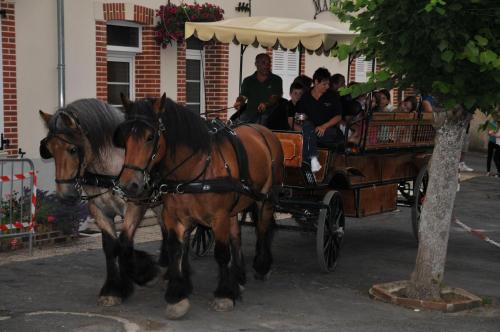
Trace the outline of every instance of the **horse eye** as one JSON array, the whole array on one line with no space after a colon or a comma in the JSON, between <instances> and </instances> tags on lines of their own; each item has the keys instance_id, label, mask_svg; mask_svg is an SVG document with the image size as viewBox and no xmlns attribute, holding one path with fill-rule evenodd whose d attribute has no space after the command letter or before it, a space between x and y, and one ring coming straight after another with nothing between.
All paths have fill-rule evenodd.
<instances>
[{"instance_id":1,"label":"horse eye","mask_svg":"<svg viewBox=\"0 0 500 332\"><path fill-rule=\"evenodd\" d=\"M148 136L146 140L146 142L152 142L154 140L154 136L155 135L152 134L148 135Z\"/></svg>"},{"instance_id":2,"label":"horse eye","mask_svg":"<svg viewBox=\"0 0 500 332\"><path fill-rule=\"evenodd\" d=\"M73 147L69 149L69 153L72 155L76 155L78 151L77 147Z\"/></svg>"}]
</instances>

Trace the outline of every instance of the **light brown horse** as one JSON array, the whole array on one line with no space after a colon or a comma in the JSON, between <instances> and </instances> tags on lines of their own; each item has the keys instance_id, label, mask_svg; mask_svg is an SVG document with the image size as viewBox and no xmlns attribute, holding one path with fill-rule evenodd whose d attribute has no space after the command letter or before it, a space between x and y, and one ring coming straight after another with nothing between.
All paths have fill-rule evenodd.
<instances>
[{"instance_id":1,"label":"light brown horse","mask_svg":"<svg viewBox=\"0 0 500 332\"><path fill-rule=\"evenodd\" d=\"M158 272L158 266L147 253L133 249L133 239L136 229L146 210L144 205L127 202L113 192L114 182L118 176L123 164L124 150L114 146L112 141L114 130L125 120L122 112L96 99L80 99L60 109L53 115L40 111L40 115L49 130L48 134L40 143L40 156L45 159L55 159L55 177L57 193L60 198L71 203L81 200L84 191L87 195L89 212L102 232L102 241L106 262L106 280L100 291L98 303L107 306L119 304L132 293L134 283L143 285L154 279ZM166 232L162 231L164 237L160 258L160 265L167 266L166 241ZM124 216L124 222L119 238L115 228L114 219L116 215Z\"/></svg>"},{"instance_id":2,"label":"light brown horse","mask_svg":"<svg viewBox=\"0 0 500 332\"><path fill-rule=\"evenodd\" d=\"M127 196L140 196L149 185L150 179L161 179L159 183L164 205L162 215L168 234L168 252L169 258L168 277L169 281L165 296L167 303L167 317L173 319L181 317L190 309L188 297L192 289L189 271L187 233L193 223L198 223L212 228L216 240L214 256L219 266L219 279L215 294L214 309L218 311L233 310L235 300L240 296L240 285L246 283L240 233L236 215L256 201L259 213L256 229L257 237L256 252L253 264L257 278L263 279L268 275L272 261L271 248L272 228L274 224L273 191L281 186L283 178L283 153L279 140L270 130L258 125L243 125L231 130L224 126L212 125L196 114L168 99L163 95L160 101L142 100L131 102L123 98L126 120L115 134L115 143L126 148L124 166L118 183Z\"/></svg>"}]
</instances>

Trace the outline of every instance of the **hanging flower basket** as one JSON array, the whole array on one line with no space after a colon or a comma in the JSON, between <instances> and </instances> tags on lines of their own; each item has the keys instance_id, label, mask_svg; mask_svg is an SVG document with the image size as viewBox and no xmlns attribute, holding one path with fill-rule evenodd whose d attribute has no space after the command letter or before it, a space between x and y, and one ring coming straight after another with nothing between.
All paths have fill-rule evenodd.
<instances>
[{"instance_id":1,"label":"hanging flower basket","mask_svg":"<svg viewBox=\"0 0 500 332\"><path fill-rule=\"evenodd\" d=\"M169 2L165 5L162 5L157 11L156 15L159 19L155 29L156 34L155 37L156 43L164 48L172 44L173 41L182 42L184 39L184 26L186 22L211 22L218 21L223 19L224 10L218 6L209 3L201 4L195 3L191 5L185 4L176 5Z\"/></svg>"}]
</instances>

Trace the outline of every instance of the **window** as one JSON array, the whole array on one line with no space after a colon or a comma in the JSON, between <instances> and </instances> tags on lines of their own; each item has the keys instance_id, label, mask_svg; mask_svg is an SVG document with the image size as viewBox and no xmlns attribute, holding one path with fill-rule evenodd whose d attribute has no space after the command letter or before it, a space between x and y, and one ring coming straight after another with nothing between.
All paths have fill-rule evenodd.
<instances>
[{"instance_id":1,"label":"window","mask_svg":"<svg viewBox=\"0 0 500 332\"><path fill-rule=\"evenodd\" d=\"M108 51L112 51L131 52L137 53L141 52L142 48L142 44L141 42L142 38L141 34L142 30L140 25L129 22L119 21L109 21L107 27L107 47Z\"/></svg>"},{"instance_id":2,"label":"window","mask_svg":"<svg viewBox=\"0 0 500 332\"><path fill-rule=\"evenodd\" d=\"M130 99L135 99L134 86L134 69L135 55L143 50L141 45L142 34L140 25L134 23L119 21L110 21L107 26L107 48L108 52L107 61L107 91L108 103L115 106L121 106L122 102L120 96L121 92Z\"/></svg>"},{"instance_id":3,"label":"window","mask_svg":"<svg viewBox=\"0 0 500 332\"><path fill-rule=\"evenodd\" d=\"M122 105L120 94L122 93L130 99L134 99L133 79L134 65L134 55L114 54L116 55L108 55L107 68L107 91L108 101L111 105L120 106Z\"/></svg>"},{"instance_id":4,"label":"window","mask_svg":"<svg viewBox=\"0 0 500 332\"><path fill-rule=\"evenodd\" d=\"M189 109L202 114L205 110L204 95L204 74L203 76L204 65L203 61L204 57L203 44L197 39L191 38L187 41L186 58L186 105Z\"/></svg>"},{"instance_id":5,"label":"window","mask_svg":"<svg viewBox=\"0 0 500 332\"><path fill-rule=\"evenodd\" d=\"M284 98L289 98L288 93L290 86L295 78L299 75L300 66L299 65L300 52L297 50L293 51L287 50L280 49L276 50L273 50L272 68L272 72L277 75L281 77L283 81L283 86Z\"/></svg>"},{"instance_id":6,"label":"window","mask_svg":"<svg viewBox=\"0 0 500 332\"><path fill-rule=\"evenodd\" d=\"M365 60L365 56L362 55L355 59L355 81L360 83L369 81L368 80L368 74L372 72L373 65L373 61L369 59L369 61Z\"/></svg>"}]
</instances>

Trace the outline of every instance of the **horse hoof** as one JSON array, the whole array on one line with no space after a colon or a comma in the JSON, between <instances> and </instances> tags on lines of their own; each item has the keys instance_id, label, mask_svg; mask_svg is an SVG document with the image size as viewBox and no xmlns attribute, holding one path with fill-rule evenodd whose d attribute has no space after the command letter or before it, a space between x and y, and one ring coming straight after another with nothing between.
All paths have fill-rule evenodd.
<instances>
[{"instance_id":1,"label":"horse hoof","mask_svg":"<svg viewBox=\"0 0 500 332\"><path fill-rule=\"evenodd\" d=\"M122 299L120 297L112 296L100 296L98 299L98 305L109 307L110 306L120 305L122 303Z\"/></svg>"},{"instance_id":2,"label":"horse hoof","mask_svg":"<svg viewBox=\"0 0 500 332\"><path fill-rule=\"evenodd\" d=\"M222 312L232 311L234 308L234 302L232 299L226 298L215 298L214 302L213 303L213 307L215 311Z\"/></svg>"},{"instance_id":3,"label":"horse hoof","mask_svg":"<svg viewBox=\"0 0 500 332\"><path fill-rule=\"evenodd\" d=\"M257 280L265 281L269 279L271 274L271 270L269 271L265 274L261 274L257 272L255 272L254 277Z\"/></svg>"},{"instance_id":4,"label":"horse hoof","mask_svg":"<svg viewBox=\"0 0 500 332\"><path fill-rule=\"evenodd\" d=\"M174 304L167 304L166 313L167 318L173 320L178 319L184 316L188 311L190 307L190 305L189 300L186 298Z\"/></svg>"}]
</instances>

